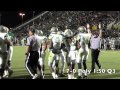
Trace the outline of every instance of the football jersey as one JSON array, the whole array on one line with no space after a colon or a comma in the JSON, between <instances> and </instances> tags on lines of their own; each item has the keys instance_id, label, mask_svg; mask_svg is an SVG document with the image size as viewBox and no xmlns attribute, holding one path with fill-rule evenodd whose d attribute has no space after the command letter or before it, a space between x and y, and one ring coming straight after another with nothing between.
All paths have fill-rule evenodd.
<instances>
[{"instance_id":1,"label":"football jersey","mask_svg":"<svg viewBox=\"0 0 120 90\"><path fill-rule=\"evenodd\" d=\"M48 38L50 41L52 39L54 35L57 35L55 33L51 33Z\"/></svg>"},{"instance_id":2,"label":"football jersey","mask_svg":"<svg viewBox=\"0 0 120 90\"><path fill-rule=\"evenodd\" d=\"M70 44L70 51L75 51L76 49L76 39L74 37Z\"/></svg>"},{"instance_id":3,"label":"football jersey","mask_svg":"<svg viewBox=\"0 0 120 90\"><path fill-rule=\"evenodd\" d=\"M41 47L41 45L46 42L47 38L48 37L42 36L37 36L39 44L40 49Z\"/></svg>"},{"instance_id":4,"label":"football jersey","mask_svg":"<svg viewBox=\"0 0 120 90\"><path fill-rule=\"evenodd\" d=\"M30 46L30 51L38 51L39 49L39 40L38 36L34 35L33 35L27 38L27 46Z\"/></svg>"},{"instance_id":5,"label":"football jersey","mask_svg":"<svg viewBox=\"0 0 120 90\"><path fill-rule=\"evenodd\" d=\"M91 49L100 49L100 42L101 38L99 37L95 38L93 35L91 38Z\"/></svg>"},{"instance_id":6,"label":"football jersey","mask_svg":"<svg viewBox=\"0 0 120 90\"><path fill-rule=\"evenodd\" d=\"M62 40L62 36L57 34L55 34L52 39L53 47L55 49L60 49L61 48Z\"/></svg>"},{"instance_id":7,"label":"football jersey","mask_svg":"<svg viewBox=\"0 0 120 90\"><path fill-rule=\"evenodd\" d=\"M3 52L7 52L7 43L6 45L4 40L7 39L5 38L9 39L9 37L7 33L0 33L0 52L5 53Z\"/></svg>"},{"instance_id":8,"label":"football jersey","mask_svg":"<svg viewBox=\"0 0 120 90\"><path fill-rule=\"evenodd\" d=\"M85 49L83 50L88 49L88 45L90 41L91 35L92 34L85 33L81 33L79 34L78 35L77 40L81 42L80 43L81 49Z\"/></svg>"}]
</instances>

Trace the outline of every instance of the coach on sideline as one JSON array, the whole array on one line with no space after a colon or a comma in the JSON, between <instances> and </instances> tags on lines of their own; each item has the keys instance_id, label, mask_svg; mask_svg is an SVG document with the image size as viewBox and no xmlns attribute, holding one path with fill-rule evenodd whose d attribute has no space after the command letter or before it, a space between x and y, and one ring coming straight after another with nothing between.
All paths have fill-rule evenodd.
<instances>
[{"instance_id":1,"label":"coach on sideline","mask_svg":"<svg viewBox=\"0 0 120 90\"><path fill-rule=\"evenodd\" d=\"M38 77L37 72L37 67L39 56L38 49L39 51L39 44L37 36L35 34L36 30L34 29L30 29L29 32L29 36L27 40L27 44L26 55L27 56L26 61L26 67L29 73L32 77L32 79L36 79Z\"/></svg>"},{"instance_id":2,"label":"coach on sideline","mask_svg":"<svg viewBox=\"0 0 120 90\"><path fill-rule=\"evenodd\" d=\"M95 62L100 70L101 68L101 64L100 64L98 59L100 51L100 42L102 35L101 23L100 25L99 23L98 30L93 31L90 42L91 44L91 54L92 60L91 73L93 73L95 68Z\"/></svg>"}]
</instances>

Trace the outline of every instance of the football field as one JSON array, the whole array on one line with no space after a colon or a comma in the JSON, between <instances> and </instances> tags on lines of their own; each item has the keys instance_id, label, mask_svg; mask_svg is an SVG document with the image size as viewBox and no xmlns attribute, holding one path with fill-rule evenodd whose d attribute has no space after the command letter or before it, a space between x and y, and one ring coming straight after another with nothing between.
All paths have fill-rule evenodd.
<instances>
[{"instance_id":1,"label":"football field","mask_svg":"<svg viewBox=\"0 0 120 90\"><path fill-rule=\"evenodd\" d=\"M103 51L105 50L101 51L100 56L100 62L102 65L102 70L97 70L95 74L90 74L88 75L88 79L120 79L120 51ZM25 67L25 47L17 46L15 46L14 49L12 64L12 68L14 72L11 78L14 79L29 79L30 77L30 76ZM48 53L46 53L45 64L45 79L52 79L52 78L48 65L48 58L47 60ZM87 62L88 70L90 70L91 64L91 57L89 57L89 60ZM66 67L65 72L66 76L67 76L67 69ZM63 77L61 78L59 79L67 79L67 77ZM77 64L76 66L76 71L77 69ZM97 66L96 69L98 69ZM76 74L77 76L77 73Z\"/></svg>"}]
</instances>

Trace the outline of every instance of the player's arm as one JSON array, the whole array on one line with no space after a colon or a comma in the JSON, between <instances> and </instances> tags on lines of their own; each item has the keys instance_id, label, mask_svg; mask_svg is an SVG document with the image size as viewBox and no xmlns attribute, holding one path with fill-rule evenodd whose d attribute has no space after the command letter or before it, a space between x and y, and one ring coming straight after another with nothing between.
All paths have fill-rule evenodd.
<instances>
[{"instance_id":1,"label":"player's arm","mask_svg":"<svg viewBox=\"0 0 120 90\"><path fill-rule=\"evenodd\" d=\"M76 44L77 50L81 48L80 43L77 39Z\"/></svg>"},{"instance_id":2,"label":"player's arm","mask_svg":"<svg viewBox=\"0 0 120 90\"><path fill-rule=\"evenodd\" d=\"M30 47L30 46L27 45L26 47L26 51L25 55L28 55Z\"/></svg>"},{"instance_id":3,"label":"player's arm","mask_svg":"<svg viewBox=\"0 0 120 90\"><path fill-rule=\"evenodd\" d=\"M7 45L10 46L11 45L11 41L8 35L6 35L4 40Z\"/></svg>"},{"instance_id":4,"label":"player's arm","mask_svg":"<svg viewBox=\"0 0 120 90\"><path fill-rule=\"evenodd\" d=\"M90 35L91 33L90 26L91 25L87 24L87 30Z\"/></svg>"},{"instance_id":5,"label":"player's arm","mask_svg":"<svg viewBox=\"0 0 120 90\"><path fill-rule=\"evenodd\" d=\"M80 36L77 36L76 45L77 50L81 48L80 43Z\"/></svg>"},{"instance_id":6,"label":"player's arm","mask_svg":"<svg viewBox=\"0 0 120 90\"><path fill-rule=\"evenodd\" d=\"M102 38L102 31L101 24L99 24L100 35L99 33L100 38Z\"/></svg>"},{"instance_id":7,"label":"player's arm","mask_svg":"<svg viewBox=\"0 0 120 90\"><path fill-rule=\"evenodd\" d=\"M28 55L30 48L30 40L31 39L27 38L27 42L26 51L25 55Z\"/></svg>"}]
</instances>

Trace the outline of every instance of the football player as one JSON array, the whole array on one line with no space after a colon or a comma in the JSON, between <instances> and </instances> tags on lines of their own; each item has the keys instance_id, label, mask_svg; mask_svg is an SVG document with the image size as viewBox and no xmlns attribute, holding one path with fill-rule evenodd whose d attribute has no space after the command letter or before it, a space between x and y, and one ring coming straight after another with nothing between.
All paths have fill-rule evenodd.
<instances>
[{"instance_id":1,"label":"football player","mask_svg":"<svg viewBox=\"0 0 120 90\"><path fill-rule=\"evenodd\" d=\"M65 50L61 49L62 55L64 58L65 59L61 59L61 70L60 77L65 77L64 73L65 65L66 62L65 57L64 51ZM58 35L61 35L61 39L64 40L64 35L62 31L58 31Z\"/></svg>"},{"instance_id":2,"label":"football player","mask_svg":"<svg viewBox=\"0 0 120 90\"><path fill-rule=\"evenodd\" d=\"M38 37L39 35L38 39L39 37L40 47L39 54L39 58L38 63L39 61L38 67L41 75L40 76L41 79L44 79L44 73L45 67L44 62L45 56L45 52L47 48L47 37L42 35L44 34L43 33L40 29L38 32Z\"/></svg>"},{"instance_id":3,"label":"football player","mask_svg":"<svg viewBox=\"0 0 120 90\"><path fill-rule=\"evenodd\" d=\"M7 57L8 61L7 59L8 63L8 69L4 71L4 76L2 77L6 78L11 76L13 72L13 70L11 68L11 64L13 53L13 40L14 36L9 30L8 32L9 37L10 39L10 43L11 41L10 45L7 45L8 55Z\"/></svg>"},{"instance_id":4,"label":"football player","mask_svg":"<svg viewBox=\"0 0 120 90\"><path fill-rule=\"evenodd\" d=\"M71 53L70 52L72 39L71 37L73 36L73 32L69 29L67 29L64 31L64 35L65 37L63 41L64 43L65 44L63 49L64 49L66 61L68 68L68 79L72 79L73 75L72 71L72 67L70 58L74 58L70 56Z\"/></svg>"},{"instance_id":5,"label":"football player","mask_svg":"<svg viewBox=\"0 0 120 90\"><path fill-rule=\"evenodd\" d=\"M4 78L3 77L4 72L8 67L7 61L8 63L7 58L8 53L7 46L10 45L10 39L8 33L9 29L6 27L1 25L0 28L0 79Z\"/></svg>"},{"instance_id":6,"label":"football player","mask_svg":"<svg viewBox=\"0 0 120 90\"><path fill-rule=\"evenodd\" d=\"M76 43L77 45L76 38L74 35L72 38L71 36L70 49L69 53L68 57L69 57L72 69L72 78L70 79L75 79L74 74L76 73L74 72L76 60L77 53L76 49L77 49L76 45L77 47Z\"/></svg>"},{"instance_id":7,"label":"football player","mask_svg":"<svg viewBox=\"0 0 120 90\"><path fill-rule=\"evenodd\" d=\"M51 30L52 33L49 38L49 45L50 53L48 59L48 61L49 59L48 64L51 70L53 78L56 79L58 79L59 66L58 68L59 61L60 59L64 59L63 55L62 57L62 52L61 52L63 41L62 43L63 39L62 41L62 36L57 34L58 30L58 28L56 27L52 27Z\"/></svg>"},{"instance_id":8,"label":"football player","mask_svg":"<svg viewBox=\"0 0 120 90\"><path fill-rule=\"evenodd\" d=\"M84 26L82 26L78 28L79 34L77 36L77 42L78 54L77 58L78 68L78 79L81 79L82 77L82 70L83 72L82 68L82 64L83 65L85 72L84 70L84 74L83 78L87 78L87 69L86 60L88 60L89 51L89 47L88 46L90 41L91 33L89 33L89 29L87 32L86 29ZM86 26L89 27L89 25Z\"/></svg>"}]
</instances>

